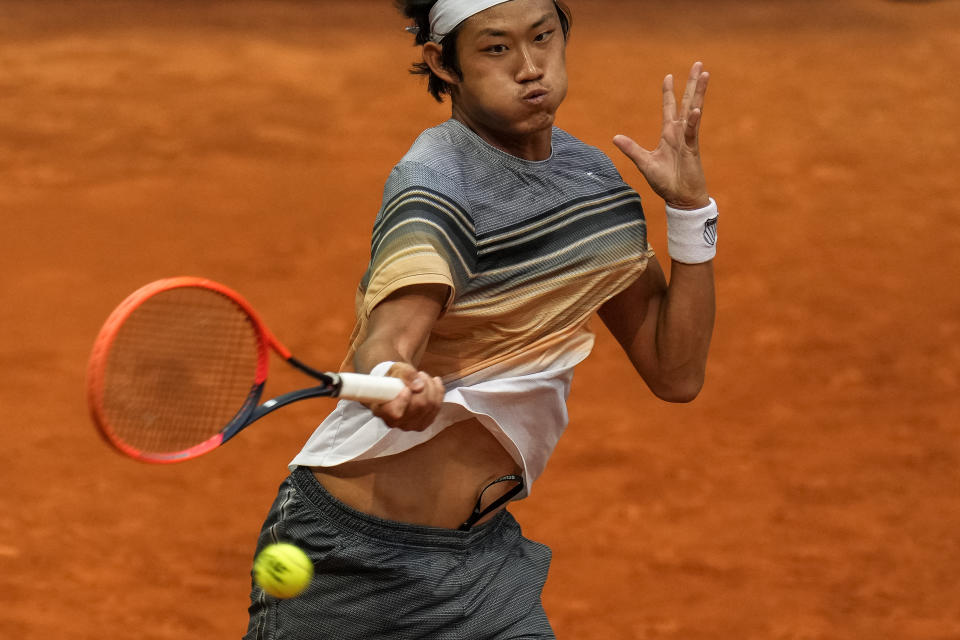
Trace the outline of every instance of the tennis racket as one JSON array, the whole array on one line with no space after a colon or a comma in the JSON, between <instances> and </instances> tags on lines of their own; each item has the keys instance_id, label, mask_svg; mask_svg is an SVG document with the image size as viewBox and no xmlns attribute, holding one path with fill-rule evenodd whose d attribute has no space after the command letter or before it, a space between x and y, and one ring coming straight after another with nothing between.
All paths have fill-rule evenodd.
<instances>
[{"instance_id":1,"label":"tennis racket","mask_svg":"<svg viewBox=\"0 0 960 640\"><path fill-rule=\"evenodd\" d=\"M252 423L279 408L300 400L317 397L338 397L373 403L391 400L406 386L399 378L317 371L294 358L288 349L273 336L247 301L224 285L201 278L179 277L155 281L135 291L112 312L95 341L87 371L87 397L92 419L106 441L128 457L151 463L172 463L194 458L216 449ZM269 353L273 351L295 368L318 380L321 384L293 391L259 403L268 375Z\"/></svg>"}]
</instances>

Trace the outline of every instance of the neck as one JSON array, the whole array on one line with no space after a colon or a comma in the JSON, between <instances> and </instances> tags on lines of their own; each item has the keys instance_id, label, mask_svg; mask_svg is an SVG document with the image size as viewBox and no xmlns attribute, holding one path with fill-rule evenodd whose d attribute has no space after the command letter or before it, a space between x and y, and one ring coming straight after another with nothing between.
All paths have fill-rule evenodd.
<instances>
[{"instance_id":1,"label":"neck","mask_svg":"<svg viewBox=\"0 0 960 640\"><path fill-rule=\"evenodd\" d=\"M452 117L470 129L490 145L499 150L526 161L541 161L546 160L552 155L552 122L547 126L525 134L512 134L487 127L471 118L455 105L453 109Z\"/></svg>"}]
</instances>

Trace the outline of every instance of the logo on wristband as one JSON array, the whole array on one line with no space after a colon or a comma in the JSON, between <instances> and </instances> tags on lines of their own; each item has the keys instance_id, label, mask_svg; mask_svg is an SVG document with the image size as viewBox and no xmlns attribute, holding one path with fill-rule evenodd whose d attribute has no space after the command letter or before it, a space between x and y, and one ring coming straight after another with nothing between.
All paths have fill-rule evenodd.
<instances>
[{"instance_id":1,"label":"logo on wristband","mask_svg":"<svg viewBox=\"0 0 960 640\"><path fill-rule=\"evenodd\" d=\"M705 222L703 235L704 239L709 246L713 246L716 245L718 237L718 216L709 219Z\"/></svg>"}]
</instances>

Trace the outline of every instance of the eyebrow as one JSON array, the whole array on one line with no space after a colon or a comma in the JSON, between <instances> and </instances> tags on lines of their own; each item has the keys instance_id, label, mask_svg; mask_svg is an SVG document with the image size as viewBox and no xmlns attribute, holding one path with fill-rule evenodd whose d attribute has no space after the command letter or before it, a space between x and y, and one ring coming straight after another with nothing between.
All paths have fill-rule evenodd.
<instances>
[{"instance_id":1,"label":"eyebrow","mask_svg":"<svg viewBox=\"0 0 960 640\"><path fill-rule=\"evenodd\" d=\"M488 28L480 31L477 35L477 37L491 36L494 37L503 37L508 35L508 32L501 29L492 28ZM552 18L556 14L552 11L546 13L538 20L529 27L528 30L532 30L542 26Z\"/></svg>"}]
</instances>

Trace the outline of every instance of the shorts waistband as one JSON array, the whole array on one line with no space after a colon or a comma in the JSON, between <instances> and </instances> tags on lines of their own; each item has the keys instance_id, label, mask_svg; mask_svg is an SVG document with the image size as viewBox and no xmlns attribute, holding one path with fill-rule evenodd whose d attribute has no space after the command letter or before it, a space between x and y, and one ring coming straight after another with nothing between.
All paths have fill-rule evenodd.
<instances>
[{"instance_id":1,"label":"shorts waistband","mask_svg":"<svg viewBox=\"0 0 960 640\"><path fill-rule=\"evenodd\" d=\"M355 509L345 504L329 493L314 475L309 467L298 466L290 473L289 480L309 503L326 517L348 530L371 537L383 542L400 545L465 550L480 545L484 540L502 533L515 521L506 509L502 509L490 520L467 531L406 523L383 519Z\"/></svg>"}]
</instances>

